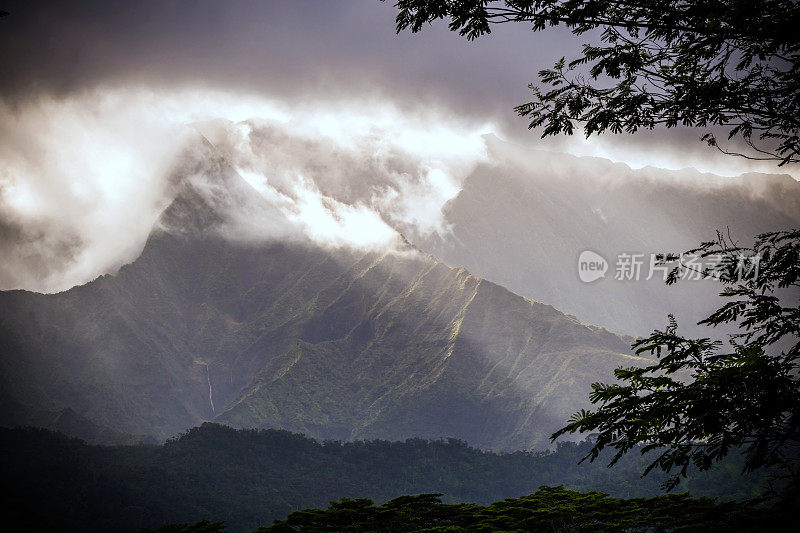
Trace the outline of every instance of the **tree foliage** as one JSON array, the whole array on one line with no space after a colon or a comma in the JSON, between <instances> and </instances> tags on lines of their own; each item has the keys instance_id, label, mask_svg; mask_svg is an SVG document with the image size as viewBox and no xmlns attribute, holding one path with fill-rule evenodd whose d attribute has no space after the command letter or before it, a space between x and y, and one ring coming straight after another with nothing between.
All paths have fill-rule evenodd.
<instances>
[{"instance_id":1,"label":"tree foliage","mask_svg":"<svg viewBox=\"0 0 800 533\"><path fill-rule=\"evenodd\" d=\"M797 293L800 286L800 229L762 234L751 248L738 247L718 233L718 238L682 255L664 256L662 261L677 263L668 275L668 283L675 283L688 266L683 257L698 255L706 260L700 274L717 279L726 286L720 294L728 301L700 324L711 327L727 324L737 325L740 332L732 335L726 350L721 342L709 338L689 339L678 334L676 321L671 316L668 327L634 343L636 353L656 355L656 363L640 368L621 368L615 371L618 384L594 383L591 401L600 405L596 410L577 413L567 426L555 433L552 439L569 432L598 432L597 438L588 456L593 461L606 446L616 449L612 464L633 448L643 443L642 452L659 451L644 473L656 468L673 473L668 486L674 486L692 464L703 471L735 449L744 449L746 472L769 466L780 469L784 477L784 496L797 499L799 466L798 451L800 444L800 310Z\"/></svg>"},{"instance_id":2,"label":"tree foliage","mask_svg":"<svg viewBox=\"0 0 800 533\"><path fill-rule=\"evenodd\" d=\"M753 159L775 160L781 164L800 162L800 19L800 2L789 0L397 0L397 30L420 31L427 23L448 18L450 29L471 40L490 33L494 24L515 22L528 24L534 32L562 24L578 35L589 34L593 43L584 45L582 55L569 61L562 56L551 69L539 71L540 85L530 84L534 99L515 108L519 115L530 118L530 128L543 127L543 136L574 132L579 122L586 136L603 132L634 133L641 129L683 126L709 128L703 139L724 152ZM716 126L727 129L728 142L735 137L748 145L738 152L722 145L713 132Z\"/></svg>"},{"instance_id":3,"label":"tree foliage","mask_svg":"<svg viewBox=\"0 0 800 533\"><path fill-rule=\"evenodd\" d=\"M781 526L781 517L767 509L732 503L720 503L704 498L696 499L685 495L663 495L650 498L624 499L613 498L601 492L577 492L558 487L542 486L535 493L518 498L511 498L485 506L470 504L443 504L440 499L441 494L424 494L400 497L377 507L366 499L333 501L327 509L310 509L292 513L284 520L276 520L272 526L259 528L258 533L318 532L421 532L468 531L477 532L510 531L573 532L665 531L760 531Z\"/></svg>"}]
</instances>

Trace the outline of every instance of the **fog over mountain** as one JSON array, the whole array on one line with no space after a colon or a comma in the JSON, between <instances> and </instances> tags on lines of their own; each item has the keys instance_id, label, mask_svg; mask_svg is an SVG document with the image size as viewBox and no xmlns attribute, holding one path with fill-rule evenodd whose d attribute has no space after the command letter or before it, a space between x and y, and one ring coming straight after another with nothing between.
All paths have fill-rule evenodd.
<instances>
[{"instance_id":1,"label":"fog over mountain","mask_svg":"<svg viewBox=\"0 0 800 533\"><path fill-rule=\"evenodd\" d=\"M197 123L161 187L165 194L151 205L168 203L155 220L142 219L150 228L140 253L117 271L55 295L10 290L1 294L0 335L5 423L20 423L19 408L30 413L69 411L108 431L165 438L208 419L243 427L285 428L320 438L390 438L455 436L481 447L510 450L546 446L547 436L575 411L588 406L589 384L617 367L644 363L630 353L630 340L587 322L635 333L663 324L668 311L686 318L712 304L716 286L689 282L679 289L664 287L660 280L580 282L576 271L578 254L585 248L609 255L621 250L650 252L690 246L729 219L738 222L730 231L752 233L796 222L797 182L786 176L708 177L699 188L691 172L637 171L607 161L522 152L490 135L454 136L452 144L429 145L382 137L373 125L363 134L301 133L291 121L248 119Z\"/></svg>"},{"instance_id":2,"label":"fog over mountain","mask_svg":"<svg viewBox=\"0 0 800 533\"><path fill-rule=\"evenodd\" d=\"M236 426L292 429L317 438L391 438L455 436L482 447L511 450L545 446L550 433L576 409L587 406L588 387L598 374L645 361L628 353L629 340L598 327L586 326L545 304L528 300L461 268L451 268L398 238L366 248L284 237L280 232L288 220L275 204L248 185L210 143L204 141L186 158L174 199L155 224L139 257L113 274L61 293L46 295L22 291L0 292L3 403L56 412L68 408L94 423L119 431L165 438L205 420L216 420ZM248 224L259 222L271 230L260 237L240 221L243 213Z\"/></svg>"},{"instance_id":3,"label":"fog over mountain","mask_svg":"<svg viewBox=\"0 0 800 533\"><path fill-rule=\"evenodd\" d=\"M687 332L698 332L694 324L719 306L719 286L711 281L692 281L671 287L664 286L664 270L650 270L652 254L685 251L716 237L717 230L743 244L762 232L790 228L800 222L800 183L788 175L749 174L729 179L692 170L672 171L648 167L638 170L600 158L585 158L523 148L486 133L479 154L460 155L460 167L446 161L445 146L440 160L429 154L424 166L414 165L410 152L383 150L371 151L338 146L332 140L313 141L290 135L274 124L249 121L237 124L207 126L208 135L234 165L263 178L258 184L286 189L286 183L265 176L312 175L319 193L347 204L367 205L412 242L453 266L466 266L472 272L502 284L523 295L553 304L585 321L637 336L665 326L668 314L675 314ZM595 251L611 263L605 279L590 284L579 281L577 259L583 250ZM636 280L615 280L619 254L640 254L642 263Z\"/></svg>"},{"instance_id":4,"label":"fog over mountain","mask_svg":"<svg viewBox=\"0 0 800 533\"><path fill-rule=\"evenodd\" d=\"M0 82L0 287L52 292L66 289L116 269L138 257L153 222L174 194L167 178L200 125L217 120L225 133L214 140L237 164L237 170L262 192L280 192L276 200L310 218L315 210L325 222L334 200L354 217L373 212L415 241L447 229L440 207L456 196L475 164L489 161L481 135L493 133L520 146L519 155L532 149L604 157L639 168L649 165L674 169L692 166L730 176L749 171L775 171L769 163L727 157L697 141L704 130L681 128L584 139L579 136L541 139L511 109L530 97L526 84L561 55L574 55L593 34L576 37L560 27L541 35L518 25L500 25L489 37L466 44L443 23L433 25L420 35L396 34L392 3L368 0L339 4L312 2L235 2L222 9L213 2L171 2L122 7L88 0L77 2L7 2L0 25L0 56L5 72ZM343 239L322 233L315 238Z\"/></svg>"},{"instance_id":5,"label":"fog over mountain","mask_svg":"<svg viewBox=\"0 0 800 533\"><path fill-rule=\"evenodd\" d=\"M713 283L692 282L665 288L658 274L648 281L614 281L616 259L620 253L643 254L641 278L649 277L649 254L690 249L721 230L743 243L762 231L793 226L800 216L798 184L790 175L748 175L730 179L686 170L632 169L625 164L528 149L493 135L496 126L420 110L411 113L375 100L359 106L290 107L264 98L237 99L226 93L183 92L166 99L135 91L97 99L88 116L74 103L56 101L26 110L6 125L16 129L21 150L5 150L4 169L14 179L2 192L0 287L50 292L64 290L115 270L138 256L158 215L176 194L175 185L193 172L187 158L204 137L250 185L259 202L271 205L270 216L236 208L225 232L234 240L310 241L326 247L363 250L391 247L403 237L452 266L463 266L524 296L550 303L588 323L639 336L665 324L666 314L673 313L689 328L715 305L717 288ZM606 278L587 285L577 277L577 258L584 249L597 252L610 263Z\"/></svg>"},{"instance_id":6,"label":"fog over mountain","mask_svg":"<svg viewBox=\"0 0 800 533\"><path fill-rule=\"evenodd\" d=\"M652 168L633 170L625 165L598 158L581 158L533 150L525 151L490 136L488 162L482 163L464 180L461 191L443 207L444 218L450 230L446 235L429 235L416 243L451 265L462 265L523 295L544 301L589 323L634 335L644 335L667 326L667 314L675 315L683 332L708 336L709 330L694 325L721 305L720 285L712 280L688 279L670 287L664 284L665 270L651 267L652 254L689 251L705 241L716 240L716 230L744 246L760 233L796 227L800 220L800 183L788 175L747 174L730 179L689 170L674 171ZM586 249L598 253L610 263L605 278L586 284L578 277L578 257ZM633 280L624 278L623 255L640 255L640 270Z\"/></svg>"},{"instance_id":7,"label":"fog over mountain","mask_svg":"<svg viewBox=\"0 0 800 533\"><path fill-rule=\"evenodd\" d=\"M171 185L183 176L184 154L196 147L202 133L212 140L247 180L273 205L287 226L281 230L268 224L248 223L260 238L285 236L289 225L305 238L335 246L346 244L361 247L393 239L384 222L405 222L402 226L442 232L440 206L458 192L458 184L486 151L481 135L490 131L489 125L430 112L404 113L389 103L378 101L355 105L289 107L262 97L242 98L232 94L188 91L165 95L140 90L96 94L94 99L75 101L48 101L8 113L2 127L16 138L13 145L0 144L2 171L7 180L0 192L0 287L48 291L63 290L113 270L137 257L153 223L175 193ZM379 204L385 220L377 218Z\"/></svg>"}]
</instances>

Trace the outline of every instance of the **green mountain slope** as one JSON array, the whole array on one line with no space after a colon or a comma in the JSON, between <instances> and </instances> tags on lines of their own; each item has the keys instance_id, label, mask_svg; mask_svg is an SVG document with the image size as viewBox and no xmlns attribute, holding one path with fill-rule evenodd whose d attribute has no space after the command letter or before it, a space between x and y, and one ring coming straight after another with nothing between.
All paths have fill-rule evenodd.
<instances>
[{"instance_id":1,"label":"green mountain slope","mask_svg":"<svg viewBox=\"0 0 800 533\"><path fill-rule=\"evenodd\" d=\"M178 196L162 216L139 258L116 273L59 294L45 295L13 290L0 294L0 382L4 396L38 409L57 410L69 407L94 422L121 431L164 438L209 419L237 426L290 429L320 438L357 439L455 436L483 448L518 449L544 445L548 435L586 402L590 382L610 375L613 368L640 362L628 354L629 339L581 323L547 305L522 298L497 285L446 265L408 246L401 250L364 252L318 247L298 242L233 238L225 230L233 213L248 213L268 224L271 209L220 158L203 160L204 181L186 179Z\"/></svg>"}]
</instances>

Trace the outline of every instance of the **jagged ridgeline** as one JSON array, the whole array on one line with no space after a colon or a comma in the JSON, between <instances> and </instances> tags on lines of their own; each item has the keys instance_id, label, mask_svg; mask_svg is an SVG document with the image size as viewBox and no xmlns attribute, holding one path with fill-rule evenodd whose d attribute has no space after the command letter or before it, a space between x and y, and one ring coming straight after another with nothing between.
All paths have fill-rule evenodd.
<instances>
[{"instance_id":1,"label":"jagged ridgeline","mask_svg":"<svg viewBox=\"0 0 800 533\"><path fill-rule=\"evenodd\" d=\"M639 364L629 351L630 339L582 323L550 306L523 298L462 268L451 268L399 239L395 247L367 250L318 246L284 236L273 208L207 145L184 169L176 198L158 220L139 258L117 272L56 295L11 290L0 294L0 369L3 401L50 413L69 408L92 423L130 434L166 438L209 419L240 427L283 428L319 438L354 439L362 438L457 437L479 447L507 450L545 446L548 436L579 408L586 407L591 382L609 375L615 367ZM262 234L247 230L246 224L269 229Z\"/></svg>"},{"instance_id":2,"label":"jagged ridgeline","mask_svg":"<svg viewBox=\"0 0 800 533\"><path fill-rule=\"evenodd\" d=\"M742 245L758 234L800 226L800 183L789 175L746 174L734 178L704 174L691 169L672 171L650 167L634 170L622 163L531 150L522 154L494 137L486 136L487 147L494 157L489 162L478 166L462 183L460 192L443 207L443 215L451 231L441 236L435 233L413 239L413 243L451 265L465 265L473 274L491 279L518 294L552 304L560 310L579 317L583 321L641 337L666 326L668 313L677 316L683 334L707 336L710 330L694 325L722 305L719 284L712 280L687 282L666 286L661 272L649 270L650 253L685 252L714 237L718 229ZM585 250L597 251L611 264L605 280L584 284L576 274L578 255ZM619 253L642 254L641 276L634 282L616 280L616 261Z\"/></svg>"}]
</instances>

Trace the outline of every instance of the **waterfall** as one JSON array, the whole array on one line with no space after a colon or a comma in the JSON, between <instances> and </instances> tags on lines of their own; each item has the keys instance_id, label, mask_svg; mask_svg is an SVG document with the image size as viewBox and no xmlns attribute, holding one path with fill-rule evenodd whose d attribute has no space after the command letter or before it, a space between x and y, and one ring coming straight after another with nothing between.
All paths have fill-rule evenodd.
<instances>
[{"instance_id":1,"label":"waterfall","mask_svg":"<svg viewBox=\"0 0 800 533\"><path fill-rule=\"evenodd\" d=\"M209 365L207 362L205 365L206 369L207 379L209 390L209 400L212 410L212 411L215 415L216 413L213 401L212 392L212 387L210 379Z\"/></svg>"}]
</instances>

